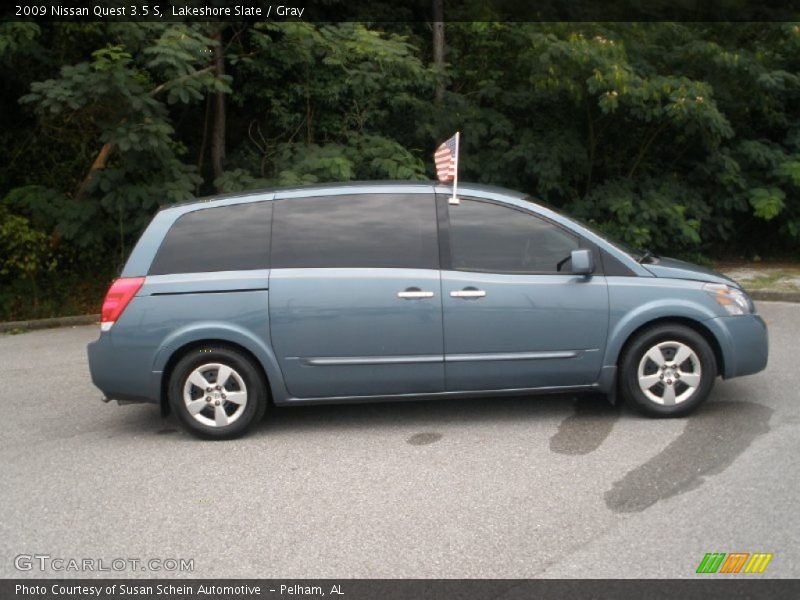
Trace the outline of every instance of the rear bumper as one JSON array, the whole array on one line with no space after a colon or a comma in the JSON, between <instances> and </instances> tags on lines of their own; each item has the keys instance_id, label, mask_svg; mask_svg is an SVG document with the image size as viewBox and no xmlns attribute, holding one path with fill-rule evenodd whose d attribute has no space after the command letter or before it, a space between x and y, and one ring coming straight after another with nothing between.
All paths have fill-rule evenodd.
<instances>
[{"instance_id":1,"label":"rear bumper","mask_svg":"<svg viewBox=\"0 0 800 600\"><path fill-rule=\"evenodd\" d=\"M761 372L766 366L768 361L768 333L766 324L760 316L756 315L719 317L706 322L720 343L724 364L724 370L722 374L725 379Z\"/></svg>"},{"instance_id":2,"label":"rear bumper","mask_svg":"<svg viewBox=\"0 0 800 600\"><path fill-rule=\"evenodd\" d=\"M159 402L158 386L153 383L155 379L151 371L135 367L136 361L126 353L115 349L110 333L101 333L100 338L88 344L87 351L90 374L93 383L103 394L106 400L117 400L123 402L140 402L155 403Z\"/></svg>"}]
</instances>

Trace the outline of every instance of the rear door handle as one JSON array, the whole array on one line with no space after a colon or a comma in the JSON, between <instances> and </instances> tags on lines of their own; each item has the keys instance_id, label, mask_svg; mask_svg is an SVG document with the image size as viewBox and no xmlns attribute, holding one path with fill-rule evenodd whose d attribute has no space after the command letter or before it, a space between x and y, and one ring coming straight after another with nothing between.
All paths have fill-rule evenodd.
<instances>
[{"instance_id":1,"label":"rear door handle","mask_svg":"<svg viewBox=\"0 0 800 600\"><path fill-rule=\"evenodd\" d=\"M474 298L481 298L486 296L486 291L474 288L465 288L461 290L450 291L450 296L456 298L463 298L467 299Z\"/></svg>"},{"instance_id":2,"label":"rear door handle","mask_svg":"<svg viewBox=\"0 0 800 600\"><path fill-rule=\"evenodd\" d=\"M419 288L415 287L411 287L397 293L397 297L405 299L417 299L432 298L435 294L431 291L424 291Z\"/></svg>"}]
</instances>

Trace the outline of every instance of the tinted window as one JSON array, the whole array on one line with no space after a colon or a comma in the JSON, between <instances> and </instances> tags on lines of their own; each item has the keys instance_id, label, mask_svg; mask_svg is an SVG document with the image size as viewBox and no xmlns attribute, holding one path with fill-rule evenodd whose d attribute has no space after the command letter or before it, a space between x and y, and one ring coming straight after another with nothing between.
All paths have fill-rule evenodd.
<instances>
[{"instance_id":1,"label":"tinted window","mask_svg":"<svg viewBox=\"0 0 800 600\"><path fill-rule=\"evenodd\" d=\"M274 268L370 267L375 268L438 268L437 223L433 194L363 194L277 200L275 204L272 251Z\"/></svg>"},{"instance_id":2,"label":"tinted window","mask_svg":"<svg viewBox=\"0 0 800 600\"><path fill-rule=\"evenodd\" d=\"M271 202L259 202L196 210L179 217L165 237L150 268L150 275L238 270L265 269L269 267L269 243Z\"/></svg>"},{"instance_id":3,"label":"tinted window","mask_svg":"<svg viewBox=\"0 0 800 600\"><path fill-rule=\"evenodd\" d=\"M502 273L557 272L559 263L570 256L571 252L579 247L578 239L552 223L523 211L491 203L465 200L459 204L449 206L451 256L454 269L461 270ZM569 272L569 260L560 267L565 272Z\"/></svg>"}]
</instances>

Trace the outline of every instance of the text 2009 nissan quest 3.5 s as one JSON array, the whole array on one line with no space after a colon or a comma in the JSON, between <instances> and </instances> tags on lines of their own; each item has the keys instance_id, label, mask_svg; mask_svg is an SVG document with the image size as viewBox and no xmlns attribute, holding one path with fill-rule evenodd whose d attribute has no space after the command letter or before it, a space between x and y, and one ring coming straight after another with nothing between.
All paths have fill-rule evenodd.
<instances>
[{"instance_id":1,"label":"text 2009 nissan quest 3.5 s","mask_svg":"<svg viewBox=\"0 0 800 600\"><path fill-rule=\"evenodd\" d=\"M640 256L520 194L503 189L472 185L459 187L459 204L450 204L451 188L429 183L366 183L249 193L162 208L149 225L104 300L100 336L88 349L92 379L108 399L161 403L172 408L189 431L208 438L231 438L242 434L261 418L269 401L275 405L590 391L621 397L653 417L686 415L706 399L718 374L726 378L756 373L767 366L767 331L750 298L734 282L710 270L674 259Z\"/></svg>"}]
</instances>

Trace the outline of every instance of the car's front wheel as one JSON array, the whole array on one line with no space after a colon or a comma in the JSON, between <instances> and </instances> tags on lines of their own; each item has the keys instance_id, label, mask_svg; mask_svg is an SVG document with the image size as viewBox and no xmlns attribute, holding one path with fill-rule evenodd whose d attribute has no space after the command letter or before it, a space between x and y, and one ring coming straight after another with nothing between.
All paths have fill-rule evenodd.
<instances>
[{"instance_id":1,"label":"car's front wheel","mask_svg":"<svg viewBox=\"0 0 800 600\"><path fill-rule=\"evenodd\" d=\"M211 346L194 349L179 360L172 372L168 390L170 404L181 422L190 432L201 437L217 439L231 439L243 434L263 417L267 404L266 385L258 368L251 360L239 351L223 346Z\"/></svg>"},{"instance_id":2,"label":"car's front wheel","mask_svg":"<svg viewBox=\"0 0 800 600\"><path fill-rule=\"evenodd\" d=\"M627 346L621 360L620 387L624 399L635 408L651 416L664 417L684 416L698 407L709 396L717 374L716 361L713 351L704 337L691 328L677 324L666 324L649 328L637 334Z\"/></svg>"}]
</instances>

